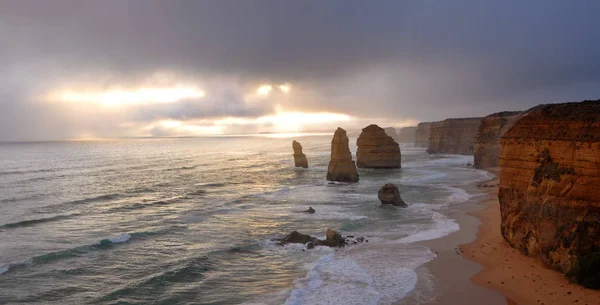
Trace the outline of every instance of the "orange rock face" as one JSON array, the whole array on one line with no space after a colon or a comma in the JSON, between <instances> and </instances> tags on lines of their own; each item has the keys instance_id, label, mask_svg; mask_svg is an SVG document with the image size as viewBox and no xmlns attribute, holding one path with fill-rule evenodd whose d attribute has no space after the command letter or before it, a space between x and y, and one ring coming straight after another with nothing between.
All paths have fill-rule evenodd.
<instances>
[{"instance_id":1,"label":"orange rock face","mask_svg":"<svg viewBox=\"0 0 600 305\"><path fill-rule=\"evenodd\" d=\"M331 181L348 182L359 182L359 175L357 171L355 163L352 159L351 153L349 149L349 140L346 131L343 129L338 127L334 134L331 144L331 159L328 167L327 180Z\"/></svg>"},{"instance_id":2,"label":"orange rock face","mask_svg":"<svg viewBox=\"0 0 600 305\"><path fill-rule=\"evenodd\" d=\"M430 129L432 122L423 122L418 124L415 133L415 147L425 147L425 148L429 146L429 143Z\"/></svg>"},{"instance_id":3,"label":"orange rock face","mask_svg":"<svg viewBox=\"0 0 600 305\"><path fill-rule=\"evenodd\" d=\"M447 119L443 121L431 123L430 129L429 142L427 152L431 154L441 153L454 154L461 154L468 155L473 154L475 138L479 127L481 124L481 118L461 118L459 119Z\"/></svg>"},{"instance_id":4,"label":"orange rock face","mask_svg":"<svg viewBox=\"0 0 600 305\"><path fill-rule=\"evenodd\" d=\"M357 161L356 163L359 168L401 168L401 154L399 144L386 134L385 130L374 124L372 124L363 129L357 141L358 150L357 151Z\"/></svg>"},{"instance_id":5,"label":"orange rock face","mask_svg":"<svg viewBox=\"0 0 600 305\"><path fill-rule=\"evenodd\" d=\"M600 252L600 101L585 101L580 103L554 104L537 106L526 112L510 130L501 138L500 163L501 168L499 196L501 212L501 230L503 236L511 246L530 256L539 257L547 267L567 273L577 270L586 255Z\"/></svg>"},{"instance_id":6,"label":"orange rock face","mask_svg":"<svg viewBox=\"0 0 600 305\"><path fill-rule=\"evenodd\" d=\"M302 147L300 143L294 140L292 144L294 153L293 155L295 164L295 168L296 167L308 168L308 162L306 156L302 151Z\"/></svg>"},{"instance_id":7,"label":"orange rock face","mask_svg":"<svg viewBox=\"0 0 600 305\"><path fill-rule=\"evenodd\" d=\"M501 112L499 113L492 114L481 119L481 124L478 130L474 146L474 166L477 168L482 168L499 167L500 139L518 120L522 114L522 112Z\"/></svg>"}]
</instances>

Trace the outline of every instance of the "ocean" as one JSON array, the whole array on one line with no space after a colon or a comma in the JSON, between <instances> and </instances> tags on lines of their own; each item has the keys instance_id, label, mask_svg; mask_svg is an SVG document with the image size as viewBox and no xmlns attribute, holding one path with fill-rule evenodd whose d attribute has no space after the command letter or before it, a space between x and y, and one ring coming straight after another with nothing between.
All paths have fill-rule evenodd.
<instances>
[{"instance_id":1,"label":"ocean","mask_svg":"<svg viewBox=\"0 0 600 305\"><path fill-rule=\"evenodd\" d=\"M442 237L458 230L460 226L447 214L454 207L482 193L471 184L491 178L488 173L468 167L473 156L429 155L407 143L402 143L402 168L391 170L360 169L360 182L354 184L328 183L325 178L329 159L331 135L304 135L293 138L268 135L231 137L142 139L70 142L0 143L0 304L389 304L425 302L435 296L435 285L431 275L423 265L437 255L417 242ZM347 235L364 236L368 242L340 249L321 247L306 251L303 245L279 246L275 240L295 230L322 238L329 227ZM409 208L381 207L376 191L385 183L397 183ZM292 145L294 139L302 143L309 162L309 169L293 168ZM350 137L350 147L356 157L356 138ZM315 214L301 213L310 207L316 210Z\"/></svg>"}]
</instances>

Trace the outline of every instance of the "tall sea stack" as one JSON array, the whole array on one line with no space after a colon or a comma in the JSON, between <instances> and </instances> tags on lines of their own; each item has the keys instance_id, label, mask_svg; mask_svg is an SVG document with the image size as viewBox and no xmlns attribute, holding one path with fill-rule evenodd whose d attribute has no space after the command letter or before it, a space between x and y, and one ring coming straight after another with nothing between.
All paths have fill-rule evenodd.
<instances>
[{"instance_id":1,"label":"tall sea stack","mask_svg":"<svg viewBox=\"0 0 600 305\"><path fill-rule=\"evenodd\" d=\"M294 153L293 155L295 164L295 168L296 167L308 168L308 162L306 156L302 151L302 147L300 143L294 140L292 144L293 144L293 149Z\"/></svg>"},{"instance_id":2,"label":"tall sea stack","mask_svg":"<svg viewBox=\"0 0 600 305\"><path fill-rule=\"evenodd\" d=\"M359 168L401 168L401 154L399 144L386 134L384 129L374 124L372 124L363 129L357 141L357 159L356 163Z\"/></svg>"},{"instance_id":3,"label":"tall sea stack","mask_svg":"<svg viewBox=\"0 0 600 305\"><path fill-rule=\"evenodd\" d=\"M427 152L431 154L443 153L450 154L458 154L469 155L473 154L475 138L480 125L481 125L481 118L459 118L457 119L449 119L439 122L433 122L430 127L429 144Z\"/></svg>"},{"instance_id":4,"label":"tall sea stack","mask_svg":"<svg viewBox=\"0 0 600 305\"><path fill-rule=\"evenodd\" d=\"M478 130L474 146L474 167L482 169L484 168L499 167L500 139L518 120L521 116L523 112L501 112L489 115L481 119L481 124Z\"/></svg>"},{"instance_id":5,"label":"tall sea stack","mask_svg":"<svg viewBox=\"0 0 600 305\"><path fill-rule=\"evenodd\" d=\"M501 138L499 199L501 212L501 232L506 241L524 254L539 258L546 267L568 273L572 279L588 287L600 288L600 207L600 111L600 100L575 103L541 105L531 109Z\"/></svg>"},{"instance_id":6,"label":"tall sea stack","mask_svg":"<svg viewBox=\"0 0 600 305\"><path fill-rule=\"evenodd\" d=\"M351 153L349 149L349 140L346 131L343 129L338 127L334 134L331 144L331 159L328 167L327 180L331 181L346 182L359 182L359 175L357 171L355 163L352 159Z\"/></svg>"},{"instance_id":7,"label":"tall sea stack","mask_svg":"<svg viewBox=\"0 0 600 305\"><path fill-rule=\"evenodd\" d=\"M432 122L422 122L417 125L415 133L415 147L422 147L427 148L429 145L430 129Z\"/></svg>"}]
</instances>

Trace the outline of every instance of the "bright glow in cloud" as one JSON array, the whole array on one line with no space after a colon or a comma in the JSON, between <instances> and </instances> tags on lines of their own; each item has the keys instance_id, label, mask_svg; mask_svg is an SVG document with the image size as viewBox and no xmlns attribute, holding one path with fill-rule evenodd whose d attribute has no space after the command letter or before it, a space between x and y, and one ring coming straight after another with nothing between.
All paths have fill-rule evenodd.
<instances>
[{"instance_id":1,"label":"bright glow in cloud","mask_svg":"<svg viewBox=\"0 0 600 305\"><path fill-rule=\"evenodd\" d=\"M164 120L153 124L146 128L147 131L157 128L166 131L165 134L177 136L220 135L224 134L228 132L228 128L234 125L243 126L256 127L255 131L258 132L266 131L280 133L295 133L304 131L304 130L321 126L328 124L330 128L334 128L334 125L341 122L345 122L355 119L347 115L325 112L310 113L281 111L272 115L268 115L254 118L229 117L213 120L207 119L192 121Z\"/></svg>"},{"instance_id":2,"label":"bright glow in cloud","mask_svg":"<svg viewBox=\"0 0 600 305\"><path fill-rule=\"evenodd\" d=\"M257 93L261 94L262 95L268 95L272 89L272 86L270 85L262 85L257 89Z\"/></svg>"},{"instance_id":3,"label":"bright glow in cloud","mask_svg":"<svg viewBox=\"0 0 600 305\"><path fill-rule=\"evenodd\" d=\"M286 84L281 84L279 87L279 88L282 92L287 93L290 91L291 87L292 86L288 83L284 83Z\"/></svg>"},{"instance_id":4,"label":"bright glow in cloud","mask_svg":"<svg viewBox=\"0 0 600 305\"><path fill-rule=\"evenodd\" d=\"M300 131L306 127L310 127L314 128L320 124L349 121L350 120L350 116L342 114L323 112L316 113L290 112L283 111L275 114L276 115L263 116L258 118L256 122L272 124L277 132L285 132Z\"/></svg>"},{"instance_id":5,"label":"bright glow in cloud","mask_svg":"<svg viewBox=\"0 0 600 305\"><path fill-rule=\"evenodd\" d=\"M205 95L204 91L192 86L177 86L169 88L143 88L132 90L125 90L121 89L104 91L85 91L63 90L49 94L46 99L52 101L58 101L74 103L93 103L111 106L130 105L156 103L172 103L184 99L201 98Z\"/></svg>"}]
</instances>

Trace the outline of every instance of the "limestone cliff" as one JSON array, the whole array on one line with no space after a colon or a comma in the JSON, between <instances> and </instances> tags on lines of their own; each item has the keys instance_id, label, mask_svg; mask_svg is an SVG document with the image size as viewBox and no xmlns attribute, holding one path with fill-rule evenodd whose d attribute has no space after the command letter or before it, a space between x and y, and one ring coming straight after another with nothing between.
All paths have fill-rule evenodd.
<instances>
[{"instance_id":1,"label":"limestone cliff","mask_svg":"<svg viewBox=\"0 0 600 305\"><path fill-rule=\"evenodd\" d=\"M572 275L573 279L591 287L590 281L599 284L599 270L590 269L590 259L599 257L600 249L600 100L575 103L540 105L529 110L501 139L500 163L501 167L499 197L501 212L501 230L503 236L511 246L530 256L539 257L546 266ZM596 261L596 268L600 268Z\"/></svg>"},{"instance_id":2,"label":"limestone cliff","mask_svg":"<svg viewBox=\"0 0 600 305\"><path fill-rule=\"evenodd\" d=\"M481 124L478 130L474 146L474 166L477 168L487 168L499 166L500 140L501 136L515 124L521 116L523 112L502 112L489 115L481 119Z\"/></svg>"},{"instance_id":3,"label":"limestone cliff","mask_svg":"<svg viewBox=\"0 0 600 305\"><path fill-rule=\"evenodd\" d=\"M393 138L397 143L413 143L415 142L416 126L412 126L410 127L404 127L400 128L388 127L384 128L386 134Z\"/></svg>"},{"instance_id":4,"label":"limestone cliff","mask_svg":"<svg viewBox=\"0 0 600 305\"><path fill-rule=\"evenodd\" d=\"M422 122L417 125L415 133L415 147L423 147L427 148L429 145L430 128L432 123L433 122Z\"/></svg>"},{"instance_id":5,"label":"limestone cliff","mask_svg":"<svg viewBox=\"0 0 600 305\"><path fill-rule=\"evenodd\" d=\"M403 142L410 143L414 143L416 138L416 133L417 127L416 126L412 126L408 127L401 127L397 133L398 135L398 139L397 143L405 143Z\"/></svg>"},{"instance_id":6,"label":"limestone cliff","mask_svg":"<svg viewBox=\"0 0 600 305\"><path fill-rule=\"evenodd\" d=\"M384 129L374 124L371 124L363 129L357 140L357 161L356 163L359 168L401 168L401 154L399 144L393 140L393 138L387 135Z\"/></svg>"},{"instance_id":7,"label":"limestone cliff","mask_svg":"<svg viewBox=\"0 0 600 305\"><path fill-rule=\"evenodd\" d=\"M429 144L427 152L431 154L439 153L456 154L461 154L468 155L473 154L475 138L479 127L481 124L481 118L453 118L438 122L431 123L430 129Z\"/></svg>"},{"instance_id":8,"label":"limestone cliff","mask_svg":"<svg viewBox=\"0 0 600 305\"><path fill-rule=\"evenodd\" d=\"M308 162L306 156L302 151L302 147L300 143L294 140L292 144L294 153L293 155L295 164L295 168L296 167L308 168Z\"/></svg>"},{"instance_id":9,"label":"limestone cliff","mask_svg":"<svg viewBox=\"0 0 600 305\"><path fill-rule=\"evenodd\" d=\"M359 175L357 171L355 163L352 159L352 156L349 147L349 140L345 130L338 127L334 134L331 144L331 159L328 167L327 180L331 181L348 182L359 182Z\"/></svg>"}]
</instances>

